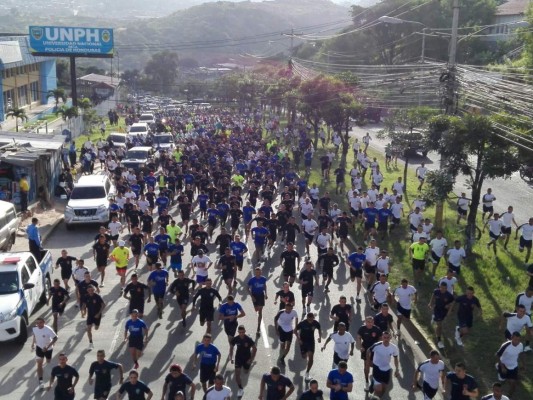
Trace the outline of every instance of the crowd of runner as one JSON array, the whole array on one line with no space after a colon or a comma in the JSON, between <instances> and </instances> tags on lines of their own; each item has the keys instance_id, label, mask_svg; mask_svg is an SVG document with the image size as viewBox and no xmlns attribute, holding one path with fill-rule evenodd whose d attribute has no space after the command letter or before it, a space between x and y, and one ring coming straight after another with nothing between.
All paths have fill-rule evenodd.
<instances>
[{"instance_id":1,"label":"crowd of runner","mask_svg":"<svg viewBox=\"0 0 533 400\"><path fill-rule=\"evenodd\" d=\"M156 115L175 136L175 148L169 152L161 151L140 172L121 168L123 153L104 140L82 146L87 173L93 173L97 154L100 172L112 176L118 195L110 201L111 219L94 237L93 256L99 274L92 276L83 259L64 250L56 263L63 278L54 280L49 299L53 313L52 328L39 318L34 329L39 385L43 388L43 359L50 361L60 325L59 318L71 300L86 319L89 347L93 348L93 335L105 314L106 305L99 293L105 286L107 264L113 263L120 278L121 295L129 301L129 318L123 331L133 366L124 383L124 366L105 359L105 352L99 349L88 373L95 386L95 399L108 399L112 386L111 371L118 370L120 387L117 399L127 393L130 399L152 398L152 390L140 380L138 370L150 331L143 318L146 303L154 301L159 320L165 317L165 294L173 293L181 314L166 317L184 325L200 323L207 331L192 355L194 368L199 367L199 378L206 400L229 399L233 394L218 371L222 356L211 336L212 322L221 319L230 347L229 359L234 366L238 397L243 397L246 389L241 374L249 371L256 355L256 339L262 334L263 308L271 301L280 307L273 323L281 346L277 364L262 376L259 399L287 399L295 389L291 377L281 371L295 341L306 363L305 380L309 387L298 397L302 400L322 399L323 391L312 377L313 355L324 338L320 351L328 351L328 343L333 342L332 360L335 367L327 375L326 385L333 400L345 400L356 387L348 363L356 348L364 367L364 388L371 398L381 399L394 376L399 376L398 341L420 290L432 293L430 304L438 349L444 349L444 336L454 337L457 346L462 346L473 326L476 309L481 317L481 306L471 285L464 294L455 292L466 253L459 240L450 243L424 213L424 202L418 198L411 204L404 204L404 186L400 178L388 189L378 161L367 156L370 134L352 143L355 162L353 169L338 163L340 141L336 133L332 135L333 148L318 159L324 181L334 176L337 194L346 194L346 200L337 205L326 191L308 181L313 161L318 158L309 127L299 121L284 128L276 118L266 119L259 113L244 114L200 109ZM532 277L526 290L516 297L516 309L503 313L502 346L497 352L497 382L486 399L506 399L501 386L508 381L508 394L514 391L533 326L530 317L533 295L533 266L527 272ZM476 398L479 394L477 382L460 362L447 374L439 350L432 350L428 359L417 367L411 390L422 390L425 399L432 399L440 388L453 400ZM490 189L483 197L483 213L494 253L502 240L506 248L514 225L521 250L526 250L526 265L529 261L533 231L533 218L520 225L515 221L512 206L502 215L493 212L496 199ZM400 282L389 282L393 256L379 247L382 242L406 240L399 226L404 225L411 231L409 256L412 261L413 280L406 275ZM334 305L319 304L328 309L325 321L310 310L317 290L328 292L336 283L336 267L343 262L347 265L351 282ZM79 376L64 354L59 354L59 364L52 369L49 389L57 379L55 399L73 399ZM172 365L164 383L162 399L177 400L194 397L195 383L178 364ZM246 327L238 321L246 315L239 293L245 288L257 315L257 325ZM351 324L355 310L350 303L370 305L362 326ZM464 193L458 201L458 225L466 215L469 202ZM442 331L445 318L457 318L457 325L452 333ZM416 170L421 191L428 170L423 163ZM279 265L265 276L268 259ZM389 149L385 154L387 165L395 160ZM327 126L319 134L325 147ZM425 276L428 264L434 285ZM128 121L135 121L135 115L128 115ZM221 285L213 285L220 275Z\"/></svg>"}]
</instances>

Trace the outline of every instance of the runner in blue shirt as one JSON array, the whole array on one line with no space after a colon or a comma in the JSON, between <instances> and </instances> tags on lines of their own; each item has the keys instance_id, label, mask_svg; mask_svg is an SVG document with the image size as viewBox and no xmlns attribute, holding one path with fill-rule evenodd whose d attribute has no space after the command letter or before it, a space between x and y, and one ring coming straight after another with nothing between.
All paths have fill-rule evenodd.
<instances>
[{"instance_id":1,"label":"runner in blue shirt","mask_svg":"<svg viewBox=\"0 0 533 400\"><path fill-rule=\"evenodd\" d=\"M231 242L229 247L231 248L232 252L232 253L235 257L238 270L238 271L242 271L244 260L244 256L248 251L248 249L245 243L240 241L240 236L236 234L235 239L235 240ZM237 277L236 275L235 279L236 281Z\"/></svg>"},{"instance_id":2,"label":"runner in blue shirt","mask_svg":"<svg viewBox=\"0 0 533 400\"><path fill-rule=\"evenodd\" d=\"M257 257L257 261L259 264L264 257L265 245L269 234L269 230L263 226L263 221L257 221L257 226L251 230L253 240L254 240L255 249L254 253L252 257L252 262L253 264L253 259Z\"/></svg>"},{"instance_id":3,"label":"runner in blue shirt","mask_svg":"<svg viewBox=\"0 0 533 400\"><path fill-rule=\"evenodd\" d=\"M378 229L377 227L378 232L381 232L381 239L384 240L388 230L388 223L389 219L392 219L392 211L388 208L388 204L384 203L382 208L378 210Z\"/></svg>"},{"instance_id":4,"label":"runner in blue shirt","mask_svg":"<svg viewBox=\"0 0 533 400\"><path fill-rule=\"evenodd\" d=\"M160 233L154 237L154 241L158 244L159 248L159 253L163 264L166 268L167 262L167 258L168 248L171 243L171 238L166 232L165 228L161 227L160 229Z\"/></svg>"},{"instance_id":5,"label":"runner in blue shirt","mask_svg":"<svg viewBox=\"0 0 533 400\"><path fill-rule=\"evenodd\" d=\"M197 201L199 206L200 212L200 217L204 219L207 215L207 204L209 200L209 196L202 190L200 194L197 197Z\"/></svg>"},{"instance_id":6,"label":"runner in blue shirt","mask_svg":"<svg viewBox=\"0 0 533 400\"><path fill-rule=\"evenodd\" d=\"M368 207L363 210L363 215L365 220L364 225L364 240L367 241L369 234L373 237L375 234L375 225L376 219L378 215L378 210L374 206L374 202L369 202Z\"/></svg>"},{"instance_id":7,"label":"runner in blue shirt","mask_svg":"<svg viewBox=\"0 0 533 400\"><path fill-rule=\"evenodd\" d=\"M138 361L142 354L144 345L148 338L148 328L146 324L142 319L138 318L139 312L137 309L133 309L130 315L131 319L128 320L125 325L124 342L128 341L128 347L133 360L135 370L139 367Z\"/></svg>"},{"instance_id":8,"label":"runner in blue shirt","mask_svg":"<svg viewBox=\"0 0 533 400\"><path fill-rule=\"evenodd\" d=\"M267 291L267 287L266 283L267 281L266 277L262 276L261 267L256 267L254 271L254 276L248 282L248 290L252 298L253 305L258 316L257 325L257 334L260 334L260 329L262 317L262 310L265 304L265 300L268 299Z\"/></svg>"},{"instance_id":9,"label":"runner in blue shirt","mask_svg":"<svg viewBox=\"0 0 533 400\"><path fill-rule=\"evenodd\" d=\"M182 258L184 251L184 247L180 242L179 238L176 238L176 244L170 244L168 249L168 253L170 256L170 267L174 273L174 276L177 277L177 272L182 270Z\"/></svg>"},{"instance_id":10,"label":"runner in blue shirt","mask_svg":"<svg viewBox=\"0 0 533 400\"><path fill-rule=\"evenodd\" d=\"M250 201L247 201L245 206L242 208L243 214L243 221L245 228L246 239L247 238L248 238L250 231L250 224L253 218L253 215L256 214L256 209L252 206L251 205Z\"/></svg>"},{"instance_id":11,"label":"runner in blue shirt","mask_svg":"<svg viewBox=\"0 0 533 400\"><path fill-rule=\"evenodd\" d=\"M363 247L358 247L356 252L350 254L347 258L348 263L350 266L350 278L353 283L357 278L357 293L356 302L361 304L360 293L362 284L361 284L363 272L363 265L366 259L366 254L365 256Z\"/></svg>"},{"instance_id":12,"label":"runner in blue shirt","mask_svg":"<svg viewBox=\"0 0 533 400\"><path fill-rule=\"evenodd\" d=\"M152 171L149 175L144 178L144 182L145 181L147 187L154 189L157 182L157 180Z\"/></svg>"},{"instance_id":13,"label":"runner in blue shirt","mask_svg":"<svg viewBox=\"0 0 533 400\"><path fill-rule=\"evenodd\" d=\"M218 370L221 357L221 354L217 347L212 344L212 338L211 334L205 334L203 337L202 343L195 347L195 351L193 356L194 360L192 366L195 370L199 358L200 360L200 381L205 393L207 389L206 383L209 382L209 386L213 385L216 373Z\"/></svg>"},{"instance_id":14,"label":"runner in blue shirt","mask_svg":"<svg viewBox=\"0 0 533 400\"><path fill-rule=\"evenodd\" d=\"M237 319L245 316L246 315L241 305L234 301L234 297L231 295L227 295L227 302L222 304L219 308L219 319L224 321L224 330L228 337L229 343L231 347L231 342L236 333L238 325Z\"/></svg>"},{"instance_id":15,"label":"runner in blue shirt","mask_svg":"<svg viewBox=\"0 0 533 400\"><path fill-rule=\"evenodd\" d=\"M158 244L154 242L154 237L150 237L150 242L145 245L143 250L146 256L147 265L148 265L150 271L151 271L153 267L158 260L159 252L159 246Z\"/></svg>"},{"instance_id":16,"label":"runner in blue shirt","mask_svg":"<svg viewBox=\"0 0 533 400\"><path fill-rule=\"evenodd\" d=\"M161 192L159 196L155 201L155 205L156 204L158 208L158 212L159 216L162 214L163 210L168 208L170 201L165 195Z\"/></svg>"},{"instance_id":17,"label":"runner in blue shirt","mask_svg":"<svg viewBox=\"0 0 533 400\"><path fill-rule=\"evenodd\" d=\"M347 371L347 363L344 361L339 361L338 368L330 371L327 378L327 387L331 389L330 396L330 400L348 400L348 393L352 393L354 379L352 374Z\"/></svg>"},{"instance_id":18,"label":"runner in blue shirt","mask_svg":"<svg viewBox=\"0 0 533 400\"><path fill-rule=\"evenodd\" d=\"M268 219L270 219L270 216L273 211L273 210L268 201L264 201L266 202L259 208L260 213L262 210L264 213L264 217Z\"/></svg>"},{"instance_id":19,"label":"runner in blue shirt","mask_svg":"<svg viewBox=\"0 0 533 400\"><path fill-rule=\"evenodd\" d=\"M217 220L220 214L219 210L216 208L214 203L211 203L207 211L208 233L210 238L212 237L212 233L215 228L216 228L217 224Z\"/></svg>"},{"instance_id":20,"label":"runner in blue shirt","mask_svg":"<svg viewBox=\"0 0 533 400\"><path fill-rule=\"evenodd\" d=\"M163 310L163 303L164 297L168 283L169 276L168 271L162 268L162 264L158 262L155 265L156 269L151 272L148 278L148 283L152 290L158 311L158 316L160 320L162 318Z\"/></svg>"}]
</instances>

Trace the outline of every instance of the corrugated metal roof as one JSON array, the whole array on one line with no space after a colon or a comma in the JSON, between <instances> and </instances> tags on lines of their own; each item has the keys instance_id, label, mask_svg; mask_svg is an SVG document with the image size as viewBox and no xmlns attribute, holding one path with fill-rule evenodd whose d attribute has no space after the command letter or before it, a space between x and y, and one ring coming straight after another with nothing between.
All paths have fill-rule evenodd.
<instances>
[{"instance_id":1,"label":"corrugated metal roof","mask_svg":"<svg viewBox=\"0 0 533 400\"><path fill-rule=\"evenodd\" d=\"M113 77L91 73L82 77L78 78L78 80L80 80L98 83L104 83L110 86L115 87L119 85L120 81L120 79L116 77Z\"/></svg>"},{"instance_id":2,"label":"corrugated metal roof","mask_svg":"<svg viewBox=\"0 0 533 400\"><path fill-rule=\"evenodd\" d=\"M4 63L2 60L2 54L0 51L0 70L32 64L50 60L56 59L52 57L40 57L31 55L29 51L29 36L0 36L0 42L18 42L22 59L21 61L12 62ZM11 59L12 54L9 54L10 59ZM6 53L12 53L7 51L6 51ZM7 58L8 54L5 54Z\"/></svg>"},{"instance_id":3,"label":"corrugated metal roof","mask_svg":"<svg viewBox=\"0 0 533 400\"><path fill-rule=\"evenodd\" d=\"M60 135L48 135L26 134L20 134L12 135L8 133L2 133L0 136L0 146L12 144L22 146L29 146L34 149L47 150L59 150L64 143L65 137ZM26 152L31 151L31 149L27 149L23 151Z\"/></svg>"},{"instance_id":4,"label":"corrugated metal roof","mask_svg":"<svg viewBox=\"0 0 533 400\"><path fill-rule=\"evenodd\" d=\"M526 12L531 1L532 0L511 0L501 5L496 8L495 15L524 15Z\"/></svg>"}]
</instances>

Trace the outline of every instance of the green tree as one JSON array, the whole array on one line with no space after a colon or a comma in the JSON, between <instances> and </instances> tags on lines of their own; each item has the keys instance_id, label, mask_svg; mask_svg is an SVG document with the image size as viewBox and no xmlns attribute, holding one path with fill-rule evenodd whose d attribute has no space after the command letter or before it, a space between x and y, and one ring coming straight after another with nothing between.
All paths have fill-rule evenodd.
<instances>
[{"instance_id":1,"label":"green tree","mask_svg":"<svg viewBox=\"0 0 533 400\"><path fill-rule=\"evenodd\" d=\"M407 174L411 153L413 149L425 144L423 133L424 129L428 127L428 121L430 117L437 114L436 110L426 107L417 107L415 108L394 110L391 116L385 119L384 124L384 128L378 133L378 137L383 138L388 138L391 142L394 151L404 156L404 165L403 180L405 187L405 191L407 191Z\"/></svg>"},{"instance_id":2,"label":"green tree","mask_svg":"<svg viewBox=\"0 0 533 400\"><path fill-rule=\"evenodd\" d=\"M24 122L28 120L28 117L25 110L21 108L12 108L7 111L6 115L7 117L11 117L15 119L16 127L16 132L18 132L19 128L18 121L21 120L21 122Z\"/></svg>"},{"instance_id":3,"label":"green tree","mask_svg":"<svg viewBox=\"0 0 533 400\"><path fill-rule=\"evenodd\" d=\"M55 107L57 110L60 99L63 103L66 103L67 99L66 93L64 89L60 88L55 88L57 89L49 90L47 94L47 99L53 97L55 102Z\"/></svg>"},{"instance_id":4,"label":"green tree","mask_svg":"<svg viewBox=\"0 0 533 400\"><path fill-rule=\"evenodd\" d=\"M169 93L174 90L175 82L178 75L178 67L179 59L177 53L164 51L153 54L150 60L146 64L144 71L155 90L161 93Z\"/></svg>"},{"instance_id":5,"label":"green tree","mask_svg":"<svg viewBox=\"0 0 533 400\"><path fill-rule=\"evenodd\" d=\"M62 105L56 112L56 115L61 115L61 116L64 121L68 121L69 127L70 125L70 121L74 118L75 118L79 116L79 108L74 106L68 107L66 105Z\"/></svg>"},{"instance_id":6,"label":"green tree","mask_svg":"<svg viewBox=\"0 0 533 400\"><path fill-rule=\"evenodd\" d=\"M426 176L426 184L423 190L422 196L425 201L427 206L436 205L435 218L435 224L437 228L443 228L443 206L449 195L453 190L455 179L447 170L437 170L435 171L429 171Z\"/></svg>"},{"instance_id":7,"label":"green tree","mask_svg":"<svg viewBox=\"0 0 533 400\"><path fill-rule=\"evenodd\" d=\"M486 178L506 178L519 169L519 161L518 152L514 144L509 141L495 128L492 120L488 116L467 114L461 117L440 116L431 121L429 135L431 147L439 153L444 162L442 168L455 178L460 172L467 177L468 184L471 188L471 201L467 221L467 239L473 242L475 235L475 225L477 213L481 198L482 186Z\"/></svg>"},{"instance_id":8,"label":"green tree","mask_svg":"<svg viewBox=\"0 0 533 400\"><path fill-rule=\"evenodd\" d=\"M127 69L121 74L121 79L124 84L124 85L128 87L128 89L135 91L136 90L140 80L141 80L141 73L139 70L135 69L131 70Z\"/></svg>"}]
</instances>

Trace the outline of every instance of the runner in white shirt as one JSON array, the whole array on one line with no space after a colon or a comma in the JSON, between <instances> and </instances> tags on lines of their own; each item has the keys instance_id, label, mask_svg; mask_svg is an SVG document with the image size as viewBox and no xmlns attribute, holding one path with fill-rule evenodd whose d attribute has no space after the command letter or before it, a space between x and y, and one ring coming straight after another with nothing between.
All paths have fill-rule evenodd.
<instances>
[{"instance_id":1,"label":"runner in white shirt","mask_svg":"<svg viewBox=\"0 0 533 400\"><path fill-rule=\"evenodd\" d=\"M416 207L414 211L413 212L409 214L408 218L410 226L411 232L414 233L417 231L417 227L422 224L422 223L424 219L422 212L421 212L419 207Z\"/></svg>"},{"instance_id":2,"label":"runner in white shirt","mask_svg":"<svg viewBox=\"0 0 533 400\"><path fill-rule=\"evenodd\" d=\"M436 280L435 275L436 277L436 270L439 264L441 259L444 255L447 249L448 245L446 238L444 238L441 230L436 231L436 237L429 242L429 245L431 250L431 254L430 259L432 263L433 267L432 274L433 280Z\"/></svg>"},{"instance_id":3,"label":"runner in white shirt","mask_svg":"<svg viewBox=\"0 0 533 400\"><path fill-rule=\"evenodd\" d=\"M446 253L447 264L449 269L454 271L455 274L458 275L460 274L460 270L462 263L466 258L466 254L465 250L461 246L461 242L458 240L454 240L454 247L449 249Z\"/></svg>"},{"instance_id":4,"label":"runner in white shirt","mask_svg":"<svg viewBox=\"0 0 533 400\"><path fill-rule=\"evenodd\" d=\"M309 197L305 199L305 200L300 206L300 210L302 219L304 220L307 218L309 214L313 212L314 208L313 203L312 205L311 200Z\"/></svg>"},{"instance_id":5,"label":"runner in white shirt","mask_svg":"<svg viewBox=\"0 0 533 400\"><path fill-rule=\"evenodd\" d=\"M494 382L492 386L492 390L493 392L482 397L481 400L510 400L508 396L503 395L503 388L502 382Z\"/></svg>"},{"instance_id":6,"label":"runner in white shirt","mask_svg":"<svg viewBox=\"0 0 533 400\"><path fill-rule=\"evenodd\" d=\"M57 336L51 327L45 324L44 318L40 317L36 319L36 326L32 328L33 338L31 349L36 351L36 359L37 372L39 383L39 389L44 390L43 375L43 362L45 358L47 363L50 363L52 356L54 343L57 341Z\"/></svg>"},{"instance_id":7,"label":"runner in white shirt","mask_svg":"<svg viewBox=\"0 0 533 400\"><path fill-rule=\"evenodd\" d=\"M400 329L403 319L410 319L411 311L411 302L417 303L417 291L415 287L409 284L407 279L403 278L401 281L401 286L397 287L394 291L393 295L393 301L395 301L397 305L397 327L396 332L397 336L401 335Z\"/></svg>"},{"instance_id":8,"label":"runner in white shirt","mask_svg":"<svg viewBox=\"0 0 533 400\"><path fill-rule=\"evenodd\" d=\"M483 195L482 199L483 211L482 216L482 220L486 219L485 218L485 214L487 213L489 214L487 218L489 219L492 217L493 213L493 203L496 199L496 198L492 193L492 189L488 187L487 192L487 193Z\"/></svg>"},{"instance_id":9,"label":"runner in white shirt","mask_svg":"<svg viewBox=\"0 0 533 400\"><path fill-rule=\"evenodd\" d=\"M356 195L350 199L350 209L352 216L352 223L355 224L358 218L359 218L361 206L361 200L360 196Z\"/></svg>"},{"instance_id":10,"label":"runner in white shirt","mask_svg":"<svg viewBox=\"0 0 533 400\"><path fill-rule=\"evenodd\" d=\"M387 277L384 273L379 276L379 280L372 285L368 293L373 297L369 298L369 302L373 304L373 308L377 311L383 303L386 303L390 294L390 285L387 281Z\"/></svg>"},{"instance_id":11,"label":"runner in white shirt","mask_svg":"<svg viewBox=\"0 0 533 400\"><path fill-rule=\"evenodd\" d=\"M501 217L502 223L502 234L505 238L504 247L504 249L507 249L507 245L509 241L512 231L512 225L513 223L517 229L518 225L515 220L512 206L509 206L507 211L501 214L500 219Z\"/></svg>"},{"instance_id":12,"label":"runner in white shirt","mask_svg":"<svg viewBox=\"0 0 533 400\"><path fill-rule=\"evenodd\" d=\"M316 242L318 249L318 253L319 255L327 253L327 248L332 246L332 239L331 235L327 232L328 228L323 228L321 233L316 237Z\"/></svg>"},{"instance_id":13,"label":"runner in white shirt","mask_svg":"<svg viewBox=\"0 0 533 400\"><path fill-rule=\"evenodd\" d=\"M484 234L487 224L489 227L489 234L490 240L487 244L487 248L488 250L492 244L495 255L497 251L496 244L497 240L502 236L502 232L503 222L499 218L499 214L495 213L492 220L489 218L484 225L483 230Z\"/></svg>"},{"instance_id":14,"label":"runner in white shirt","mask_svg":"<svg viewBox=\"0 0 533 400\"><path fill-rule=\"evenodd\" d=\"M204 400L231 400L232 396L232 392L230 388L224 384L224 378L222 374L216 374L214 381L214 385L208 388L204 396Z\"/></svg>"},{"instance_id":15,"label":"runner in white shirt","mask_svg":"<svg viewBox=\"0 0 533 400\"><path fill-rule=\"evenodd\" d=\"M427 168L425 167L425 163L421 163L421 165L420 166L416 168L415 174L417 177L420 183L420 184L417 190L420 191L422 190L422 187L425 181L425 179L427 172Z\"/></svg>"},{"instance_id":16,"label":"runner in white shirt","mask_svg":"<svg viewBox=\"0 0 533 400\"><path fill-rule=\"evenodd\" d=\"M397 197L394 202L393 204L392 202L390 209L392 213L392 223L390 229L391 230L395 228L396 226L400 224L402 216L403 218L405 214L404 212L404 208L399 197Z\"/></svg>"},{"instance_id":17,"label":"runner in white shirt","mask_svg":"<svg viewBox=\"0 0 533 400\"><path fill-rule=\"evenodd\" d=\"M425 240L429 239L429 235L424 232L423 229L422 225L420 225L417 227L417 231L412 235L412 243L418 242L421 237L423 237L427 239Z\"/></svg>"},{"instance_id":18,"label":"runner in white shirt","mask_svg":"<svg viewBox=\"0 0 533 400\"><path fill-rule=\"evenodd\" d=\"M390 272L391 264L390 257L387 256L387 251L385 250L381 250L380 252L380 256L378 259L376 264L377 274L378 278L381 274L388 276Z\"/></svg>"},{"instance_id":19,"label":"runner in white shirt","mask_svg":"<svg viewBox=\"0 0 533 400\"><path fill-rule=\"evenodd\" d=\"M454 288L457 283L458 279L454 276L454 274L453 270L449 269L447 272L446 276L443 277L439 280L438 285L439 287L442 282L443 282L447 284L447 290L450 294L454 295Z\"/></svg>"},{"instance_id":20,"label":"runner in white shirt","mask_svg":"<svg viewBox=\"0 0 533 400\"><path fill-rule=\"evenodd\" d=\"M425 399L433 399L437 393L439 388L439 380L444 390L445 386L445 367L444 363L441 359L438 351L432 350L430 353L430 358L419 364L415 373L412 386L413 391L421 389ZM419 384L419 378L421 374L423 381L422 385Z\"/></svg>"},{"instance_id":21,"label":"runner in white shirt","mask_svg":"<svg viewBox=\"0 0 533 400\"><path fill-rule=\"evenodd\" d=\"M283 365L285 364L284 360L290 349L295 330L298 325L298 313L293 308L293 304L289 303L285 303L285 309L279 311L274 319L276 331L278 333L280 344L280 353L277 361Z\"/></svg>"},{"instance_id":22,"label":"runner in white shirt","mask_svg":"<svg viewBox=\"0 0 533 400\"><path fill-rule=\"evenodd\" d=\"M457 223L458 225L461 219L465 219L466 221L468 209L470 202L470 200L466 198L466 194L465 193L461 193L461 197L458 199L457 204L457 210L458 214L457 219Z\"/></svg>"},{"instance_id":23,"label":"runner in white shirt","mask_svg":"<svg viewBox=\"0 0 533 400\"><path fill-rule=\"evenodd\" d=\"M429 218L425 218L423 223L422 226L423 232L426 233L428 240L430 239L433 229L434 225L431 222Z\"/></svg>"},{"instance_id":24,"label":"runner in white shirt","mask_svg":"<svg viewBox=\"0 0 533 400\"><path fill-rule=\"evenodd\" d=\"M309 195L311 199L312 204L316 206L316 205L318 202L320 194L319 195L319 190L316 185L317 184L313 184L311 188L309 190Z\"/></svg>"},{"instance_id":25,"label":"runner in white shirt","mask_svg":"<svg viewBox=\"0 0 533 400\"><path fill-rule=\"evenodd\" d=\"M513 394L516 388L517 382L519 378L519 368L524 366L523 358L524 346L521 342L521 334L518 332L513 332L511 339L501 345L500 349L497 351L496 355L498 358L498 362L496 366L498 373L498 379L501 381L509 381L510 386L509 391L509 395Z\"/></svg>"},{"instance_id":26,"label":"runner in white shirt","mask_svg":"<svg viewBox=\"0 0 533 400\"><path fill-rule=\"evenodd\" d=\"M520 225L517 229L515 237L516 240L519 230L521 233L519 244L519 252L523 252L525 247L527 249L526 253L525 262L527 266L529 260L531 252L533 240L533 218L530 218L528 223Z\"/></svg>"},{"instance_id":27,"label":"runner in white shirt","mask_svg":"<svg viewBox=\"0 0 533 400\"><path fill-rule=\"evenodd\" d=\"M359 172L352 180L352 183L355 189L356 189L360 192L362 188L362 185L363 179L360 174Z\"/></svg>"},{"instance_id":28,"label":"runner in white shirt","mask_svg":"<svg viewBox=\"0 0 533 400\"><path fill-rule=\"evenodd\" d=\"M373 184L371 188L367 191L368 198L369 200L367 201L374 203L377 199L379 192L376 187L377 186Z\"/></svg>"},{"instance_id":29,"label":"runner in white shirt","mask_svg":"<svg viewBox=\"0 0 533 400\"><path fill-rule=\"evenodd\" d=\"M346 329L346 324L343 322L338 322L338 331L333 333L329 335L321 349L323 352L330 341L334 341L334 356L333 361L337 366L340 361L348 361L349 356L353 355L355 344L355 340L351 334Z\"/></svg>"},{"instance_id":30,"label":"runner in white shirt","mask_svg":"<svg viewBox=\"0 0 533 400\"><path fill-rule=\"evenodd\" d=\"M385 392L391 380L392 367L390 366L391 358L394 358L395 370L395 377L399 378L399 360L398 362L399 351L398 347L394 344L390 342L391 338L391 334L385 331L382 335L382 341L372 345L367 353L367 361L373 365L372 372L373 379L368 391L374 394L375 397L380 398Z\"/></svg>"},{"instance_id":31,"label":"runner in white shirt","mask_svg":"<svg viewBox=\"0 0 533 400\"><path fill-rule=\"evenodd\" d=\"M367 290L370 290L371 285L375 282L376 266L378 258L380 254L380 249L376 245L376 240L372 239L368 247L366 248L364 253L366 257L364 265L365 279L367 283Z\"/></svg>"},{"instance_id":32,"label":"runner in white shirt","mask_svg":"<svg viewBox=\"0 0 533 400\"><path fill-rule=\"evenodd\" d=\"M304 235L306 239L306 250L309 255L310 249L310 244L313 243L318 227L318 223L314 220L312 218L312 213L308 214L308 219L303 220L302 223L302 230Z\"/></svg>"},{"instance_id":33,"label":"runner in white shirt","mask_svg":"<svg viewBox=\"0 0 533 400\"><path fill-rule=\"evenodd\" d=\"M392 187L391 188L393 191L396 190L397 194L401 196L404 192L404 185L401 177L398 177L397 181L393 183Z\"/></svg>"},{"instance_id":34,"label":"runner in white shirt","mask_svg":"<svg viewBox=\"0 0 533 400\"><path fill-rule=\"evenodd\" d=\"M362 141L364 145L364 152L365 150L365 153L368 148L369 144L372 139L368 131L365 136L362 139Z\"/></svg>"},{"instance_id":35,"label":"runner in white shirt","mask_svg":"<svg viewBox=\"0 0 533 400\"><path fill-rule=\"evenodd\" d=\"M197 255L192 258L191 263L194 269L194 273L196 277L196 280L199 285L201 289L208 277L208 271L212 264L212 260L208 256L204 255L203 250L199 249Z\"/></svg>"},{"instance_id":36,"label":"runner in white shirt","mask_svg":"<svg viewBox=\"0 0 533 400\"><path fill-rule=\"evenodd\" d=\"M144 213L150 208L150 202L147 200L146 200L144 195L141 195L139 200L137 201L137 205L140 210Z\"/></svg>"},{"instance_id":37,"label":"runner in white shirt","mask_svg":"<svg viewBox=\"0 0 533 400\"><path fill-rule=\"evenodd\" d=\"M112 220L108 225L109 234L113 243L115 247L117 246L117 242L119 238L119 236L123 229L123 225L119 222L117 217L115 215Z\"/></svg>"}]
</instances>

